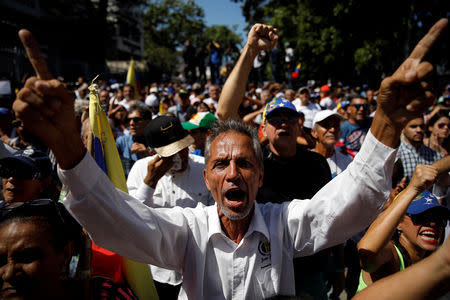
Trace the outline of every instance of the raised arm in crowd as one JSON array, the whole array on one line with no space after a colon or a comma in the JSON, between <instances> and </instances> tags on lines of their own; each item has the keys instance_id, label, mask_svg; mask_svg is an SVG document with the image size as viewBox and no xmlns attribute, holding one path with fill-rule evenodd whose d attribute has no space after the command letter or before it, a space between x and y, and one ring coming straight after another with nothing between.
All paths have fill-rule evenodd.
<instances>
[{"instance_id":1,"label":"raised arm in crowd","mask_svg":"<svg viewBox=\"0 0 450 300\"><path fill-rule=\"evenodd\" d=\"M52 79L38 46L30 32L22 29L20 36L37 76L29 79L14 103L14 109L26 128L52 150L59 165L59 174L68 191L64 204L72 215L84 226L96 243L117 253L135 260L178 271L184 275L180 297L185 299L236 298L266 298L278 295L294 295L292 259L341 243L367 226L375 218L388 196L393 165L401 131L409 120L420 115L434 100L430 84L426 81L434 68L431 64L422 60L446 26L448 20L440 20L429 31L395 73L381 82L377 111L369 133L358 155L349 167L317 193L312 200L296 201L280 204L255 204L257 190L263 184L264 172L260 145L253 131L238 121L221 122L213 132L205 147L205 169L203 173L205 183L216 201L216 205L207 207L201 204L194 208L149 208L136 198L116 190L105 175L86 153L75 124L72 96L59 81ZM260 50L272 48L278 38L276 29L258 23L250 31L247 43L236 66L225 86L219 105L227 107L218 114L222 118L233 117L242 98L248 74L249 63Z\"/></svg>"}]
</instances>

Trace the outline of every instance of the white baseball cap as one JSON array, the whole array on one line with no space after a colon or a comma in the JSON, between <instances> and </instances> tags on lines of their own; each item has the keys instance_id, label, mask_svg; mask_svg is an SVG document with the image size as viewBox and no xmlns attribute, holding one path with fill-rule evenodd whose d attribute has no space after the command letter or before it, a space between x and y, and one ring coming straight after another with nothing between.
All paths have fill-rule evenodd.
<instances>
[{"instance_id":1,"label":"white baseball cap","mask_svg":"<svg viewBox=\"0 0 450 300\"><path fill-rule=\"evenodd\" d=\"M335 116L342 120L344 118L339 114L330 110L323 110L316 113L313 120L313 128L315 127L316 123L320 122L332 116Z\"/></svg>"}]
</instances>

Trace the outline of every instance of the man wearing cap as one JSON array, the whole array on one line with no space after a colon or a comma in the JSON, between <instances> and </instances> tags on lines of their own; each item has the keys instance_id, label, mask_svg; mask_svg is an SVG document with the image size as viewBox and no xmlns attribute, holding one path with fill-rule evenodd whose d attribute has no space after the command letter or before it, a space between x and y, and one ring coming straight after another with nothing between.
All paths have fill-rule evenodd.
<instances>
[{"instance_id":1,"label":"man wearing cap","mask_svg":"<svg viewBox=\"0 0 450 300\"><path fill-rule=\"evenodd\" d=\"M310 133L310 131L313 126L313 121L315 114L319 111L321 111L321 107L317 104L310 101L310 93L309 88L305 86L306 87L301 87L298 91L299 97L293 101L292 102L298 111L304 114L305 118L305 120L303 125Z\"/></svg>"},{"instance_id":2,"label":"man wearing cap","mask_svg":"<svg viewBox=\"0 0 450 300\"><path fill-rule=\"evenodd\" d=\"M7 157L0 159L0 176L2 179L2 189L3 200L9 203L12 202L24 202L34 200L40 198L48 198L53 195L45 193L51 182L52 167L49 157L44 153L40 151L32 149L24 149L16 152Z\"/></svg>"},{"instance_id":3,"label":"man wearing cap","mask_svg":"<svg viewBox=\"0 0 450 300\"><path fill-rule=\"evenodd\" d=\"M340 123L343 118L339 114L329 110L324 110L317 113L314 118L311 134L317 141L314 151L320 154L327 159L333 178L335 177L345 170L352 160L350 156L336 149L335 148L335 144L339 141L340 131Z\"/></svg>"},{"instance_id":4,"label":"man wearing cap","mask_svg":"<svg viewBox=\"0 0 450 300\"><path fill-rule=\"evenodd\" d=\"M203 173L206 186L214 196L216 205L206 207L201 204L194 208L170 208L152 209L133 197L116 189L84 148L74 121L73 98L59 81L53 80L35 40L27 30L21 30L19 34L38 76L29 79L14 103L14 109L27 128L51 148L59 165L59 176L68 189L64 205L86 229L96 243L128 258L176 270L184 275L180 299L260 299L283 295L294 295L292 258L308 255L340 243L369 224L381 210L388 195L395 155L399 142L400 130L408 120L421 113L435 98L425 81L432 72L432 65L422 60L449 22L444 19L436 23L398 70L381 83L378 109L370 131L359 154L344 172L316 194L312 200L297 200L280 204L259 204L254 201L258 189L263 183L264 171L262 154L255 132L238 121L233 120L220 123L213 131L205 149L206 167ZM251 28L237 65L252 61L260 49L270 49L278 39L277 30L270 26L257 24ZM239 82L247 79L252 63L242 74L231 74L228 80L239 89ZM173 127L159 127L164 131ZM244 86L240 99L246 90Z\"/></svg>"},{"instance_id":5,"label":"man wearing cap","mask_svg":"<svg viewBox=\"0 0 450 300\"><path fill-rule=\"evenodd\" d=\"M148 125L145 131L146 143L158 154L138 160L131 169L127 181L129 194L140 200L149 207L159 208L164 207L196 207L199 202L207 206L214 204L214 200L205 185L202 174L204 167L204 158L197 155L188 154L188 147L194 143L194 139L184 130L179 121L176 117L159 116ZM160 299L176 299L182 280L182 275L177 272L150 265L153 277ZM208 115L206 120L199 122L203 127L210 117ZM185 122L191 124L193 129L194 123Z\"/></svg>"},{"instance_id":6,"label":"man wearing cap","mask_svg":"<svg viewBox=\"0 0 450 300\"><path fill-rule=\"evenodd\" d=\"M177 117L180 121L181 122L188 121L184 118L186 118L187 111L190 105L189 94L185 90L181 89L180 89L176 95L175 98L176 102L177 100L177 105L172 106L168 109L168 113L170 113Z\"/></svg>"},{"instance_id":7,"label":"man wearing cap","mask_svg":"<svg viewBox=\"0 0 450 300\"><path fill-rule=\"evenodd\" d=\"M212 113L208 112L199 112L193 116L188 122L183 122L182 127L189 132L189 133L194 139L194 143L190 147L190 152L195 155L204 156L204 151L205 143L207 138L210 134L210 129L212 125L217 119Z\"/></svg>"},{"instance_id":8,"label":"man wearing cap","mask_svg":"<svg viewBox=\"0 0 450 300\"><path fill-rule=\"evenodd\" d=\"M336 107L336 105L334 101L329 97L330 93L330 88L328 85L324 85L320 87L320 106L325 109L332 110Z\"/></svg>"}]
</instances>

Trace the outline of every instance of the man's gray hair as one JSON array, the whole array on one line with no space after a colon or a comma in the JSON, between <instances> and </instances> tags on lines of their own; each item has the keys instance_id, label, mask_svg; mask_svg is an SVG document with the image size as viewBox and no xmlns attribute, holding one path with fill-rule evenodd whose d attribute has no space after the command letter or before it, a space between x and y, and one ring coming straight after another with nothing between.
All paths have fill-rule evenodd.
<instances>
[{"instance_id":1,"label":"man's gray hair","mask_svg":"<svg viewBox=\"0 0 450 300\"><path fill-rule=\"evenodd\" d=\"M211 129L211 135L207 140L205 144L205 167L206 169L210 156L210 149L211 145L216 138L223 133L234 132L243 134L247 136L251 139L252 143L252 147L258 163L260 167L263 167L263 155L261 147L258 138L257 132L255 128L242 122L241 120L231 119L226 121L220 121L216 122Z\"/></svg>"},{"instance_id":2,"label":"man's gray hair","mask_svg":"<svg viewBox=\"0 0 450 300\"><path fill-rule=\"evenodd\" d=\"M85 130L86 125L88 125L89 123L89 127L87 128L90 128L90 122L89 118L86 118L83 122L81 128L81 136L82 136L86 133L84 132Z\"/></svg>"}]
</instances>

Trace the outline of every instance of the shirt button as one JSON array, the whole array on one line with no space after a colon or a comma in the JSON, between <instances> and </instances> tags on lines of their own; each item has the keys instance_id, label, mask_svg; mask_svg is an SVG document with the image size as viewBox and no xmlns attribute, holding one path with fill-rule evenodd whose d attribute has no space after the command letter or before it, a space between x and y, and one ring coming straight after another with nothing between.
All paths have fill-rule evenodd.
<instances>
[{"instance_id":1,"label":"shirt button","mask_svg":"<svg viewBox=\"0 0 450 300\"><path fill-rule=\"evenodd\" d=\"M173 189L172 193L175 194L175 191Z\"/></svg>"}]
</instances>

